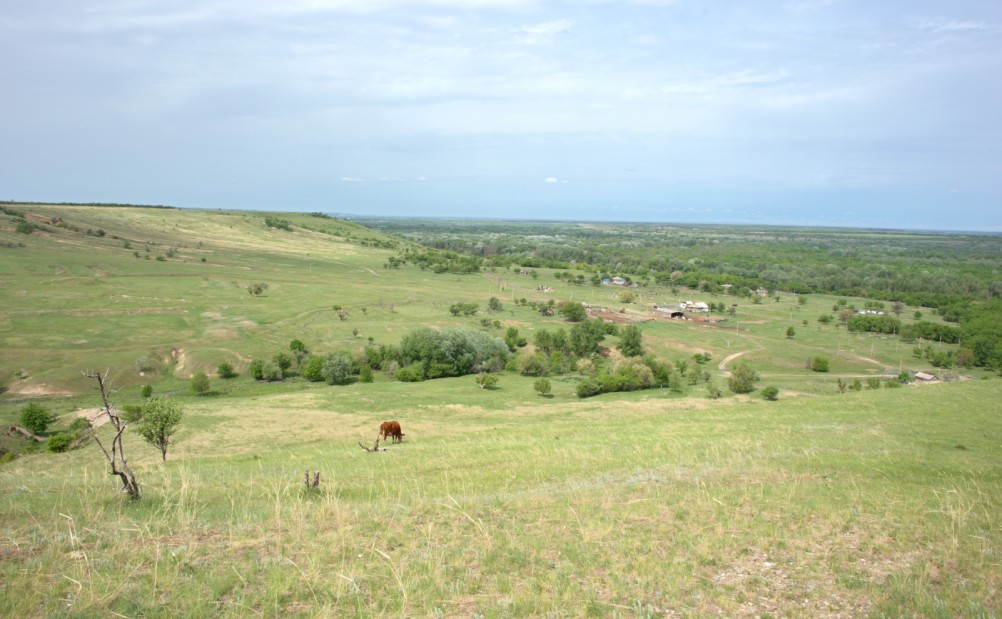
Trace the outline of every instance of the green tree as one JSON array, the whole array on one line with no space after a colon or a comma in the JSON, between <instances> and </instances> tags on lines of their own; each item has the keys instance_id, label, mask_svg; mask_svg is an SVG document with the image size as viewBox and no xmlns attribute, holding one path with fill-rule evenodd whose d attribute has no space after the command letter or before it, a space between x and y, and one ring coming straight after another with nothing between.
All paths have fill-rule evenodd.
<instances>
[{"instance_id":1,"label":"green tree","mask_svg":"<svg viewBox=\"0 0 1002 619\"><path fill-rule=\"evenodd\" d=\"M352 360L346 353L330 353L324 358L323 367L323 374L325 379L328 384L347 384L351 379L354 369Z\"/></svg>"},{"instance_id":2,"label":"green tree","mask_svg":"<svg viewBox=\"0 0 1002 619\"><path fill-rule=\"evenodd\" d=\"M46 407L34 402L25 405L21 410L19 421L22 426L35 434L41 434L45 432L49 425L55 421L56 417Z\"/></svg>"},{"instance_id":3,"label":"green tree","mask_svg":"<svg viewBox=\"0 0 1002 619\"><path fill-rule=\"evenodd\" d=\"M573 353L577 356L582 357L599 352L599 345L603 341L606 334L605 328L601 320L594 319L590 319L576 324L571 328L569 338L569 345Z\"/></svg>"},{"instance_id":4,"label":"green tree","mask_svg":"<svg viewBox=\"0 0 1002 619\"><path fill-rule=\"evenodd\" d=\"M619 334L620 340L618 350L625 356L630 357L643 356L642 335L640 329L635 325L627 325L621 329Z\"/></svg>"},{"instance_id":5,"label":"green tree","mask_svg":"<svg viewBox=\"0 0 1002 619\"><path fill-rule=\"evenodd\" d=\"M273 357L273 362L278 368L281 374L282 378L286 377L288 375L289 371L293 364L293 358L288 353L280 352Z\"/></svg>"},{"instance_id":6,"label":"green tree","mask_svg":"<svg viewBox=\"0 0 1002 619\"><path fill-rule=\"evenodd\" d=\"M547 360L541 352L536 352L530 355L521 355L517 365L519 374L526 376L544 376L548 370L548 365Z\"/></svg>"},{"instance_id":7,"label":"green tree","mask_svg":"<svg viewBox=\"0 0 1002 619\"><path fill-rule=\"evenodd\" d=\"M249 366L249 370L252 376L256 380L264 380L265 378L264 372L265 364L263 360L259 359L255 359L251 361Z\"/></svg>"},{"instance_id":8,"label":"green tree","mask_svg":"<svg viewBox=\"0 0 1002 619\"><path fill-rule=\"evenodd\" d=\"M165 461L169 445L173 444L172 439L183 419L183 407L180 403L165 397L150 399L141 406L141 416L135 428L136 432L147 442L160 450L163 461Z\"/></svg>"},{"instance_id":9,"label":"green tree","mask_svg":"<svg viewBox=\"0 0 1002 619\"><path fill-rule=\"evenodd\" d=\"M757 372L745 361L740 361L734 368L728 378L728 385L731 391L735 393L749 393L755 389L755 382L759 380Z\"/></svg>"},{"instance_id":10,"label":"green tree","mask_svg":"<svg viewBox=\"0 0 1002 619\"><path fill-rule=\"evenodd\" d=\"M298 339L295 339L290 342L289 347L290 351L294 353L307 353L308 351L302 341Z\"/></svg>"},{"instance_id":11,"label":"green tree","mask_svg":"<svg viewBox=\"0 0 1002 619\"><path fill-rule=\"evenodd\" d=\"M208 377L204 371L199 370L194 372L191 379L191 387L194 392L202 396L210 390L210 382Z\"/></svg>"},{"instance_id":12,"label":"green tree","mask_svg":"<svg viewBox=\"0 0 1002 619\"><path fill-rule=\"evenodd\" d=\"M587 320L587 312L581 303L575 302L565 302L560 304L558 310L558 314L565 318L568 322L581 322Z\"/></svg>"},{"instance_id":13,"label":"green tree","mask_svg":"<svg viewBox=\"0 0 1002 619\"><path fill-rule=\"evenodd\" d=\"M237 375L233 367L229 362L223 361L217 365L217 373L220 378L224 379L228 379L236 377Z\"/></svg>"},{"instance_id":14,"label":"green tree","mask_svg":"<svg viewBox=\"0 0 1002 619\"><path fill-rule=\"evenodd\" d=\"M325 379L323 371L324 365L324 357L314 356L309 359L302 371L304 378L312 382L319 382Z\"/></svg>"},{"instance_id":15,"label":"green tree","mask_svg":"<svg viewBox=\"0 0 1002 619\"><path fill-rule=\"evenodd\" d=\"M503 306L500 300L496 297L490 297L488 304L488 311L495 312L502 311Z\"/></svg>"},{"instance_id":16,"label":"green tree","mask_svg":"<svg viewBox=\"0 0 1002 619\"><path fill-rule=\"evenodd\" d=\"M505 331L504 342L508 347L510 352L515 352L516 348L523 347L527 344L526 338L519 335L518 329L514 327L510 327Z\"/></svg>"},{"instance_id":17,"label":"green tree","mask_svg":"<svg viewBox=\"0 0 1002 619\"><path fill-rule=\"evenodd\" d=\"M786 337L789 339L795 338L796 332L793 326L791 326L787 328L786 333Z\"/></svg>"},{"instance_id":18,"label":"green tree","mask_svg":"<svg viewBox=\"0 0 1002 619\"><path fill-rule=\"evenodd\" d=\"M545 377L542 377L537 379L534 383L534 389L540 396L545 397L550 397L552 389L549 379Z\"/></svg>"}]
</instances>

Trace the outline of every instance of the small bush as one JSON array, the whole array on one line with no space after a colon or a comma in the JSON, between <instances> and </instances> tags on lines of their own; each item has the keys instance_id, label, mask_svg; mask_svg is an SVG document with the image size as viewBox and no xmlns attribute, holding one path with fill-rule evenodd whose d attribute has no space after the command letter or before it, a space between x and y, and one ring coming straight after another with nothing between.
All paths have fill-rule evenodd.
<instances>
[{"instance_id":1,"label":"small bush","mask_svg":"<svg viewBox=\"0 0 1002 619\"><path fill-rule=\"evenodd\" d=\"M773 386L769 386L762 389L762 394L763 398L767 400L774 401L778 399L779 391L777 387Z\"/></svg>"},{"instance_id":2,"label":"small bush","mask_svg":"<svg viewBox=\"0 0 1002 619\"><path fill-rule=\"evenodd\" d=\"M220 378L225 379L230 379L236 377L237 375L233 367L230 363L224 361L218 364L217 369L217 373Z\"/></svg>"},{"instance_id":3,"label":"small bush","mask_svg":"<svg viewBox=\"0 0 1002 619\"><path fill-rule=\"evenodd\" d=\"M319 382L324 380L324 375L323 371L324 367L324 357L312 356L302 369L302 376L311 382Z\"/></svg>"},{"instance_id":4,"label":"small bush","mask_svg":"<svg viewBox=\"0 0 1002 619\"><path fill-rule=\"evenodd\" d=\"M148 398L152 396L153 388L151 384L146 384L142 386L141 394L143 398Z\"/></svg>"},{"instance_id":5,"label":"small bush","mask_svg":"<svg viewBox=\"0 0 1002 619\"><path fill-rule=\"evenodd\" d=\"M368 365L364 365L360 368L359 377L359 381L362 383L371 383L374 381L372 368Z\"/></svg>"},{"instance_id":6,"label":"small bush","mask_svg":"<svg viewBox=\"0 0 1002 619\"><path fill-rule=\"evenodd\" d=\"M194 373L191 379L191 387L194 392L199 395L203 395L209 392L210 388L210 382L208 377L203 371L199 370Z\"/></svg>"},{"instance_id":7,"label":"small bush","mask_svg":"<svg viewBox=\"0 0 1002 619\"><path fill-rule=\"evenodd\" d=\"M249 370L252 376L256 380L264 380L264 370L265 362L259 359L255 359L250 363Z\"/></svg>"},{"instance_id":8,"label":"small bush","mask_svg":"<svg viewBox=\"0 0 1002 619\"><path fill-rule=\"evenodd\" d=\"M80 433L88 430L92 428L91 422L87 419L82 417L78 417L70 424L69 429L70 432L79 434Z\"/></svg>"},{"instance_id":9,"label":"small bush","mask_svg":"<svg viewBox=\"0 0 1002 619\"><path fill-rule=\"evenodd\" d=\"M61 432L49 436L45 446L49 452L60 453L68 451L73 439L71 433Z\"/></svg>"},{"instance_id":10,"label":"small bush","mask_svg":"<svg viewBox=\"0 0 1002 619\"><path fill-rule=\"evenodd\" d=\"M424 376L423 367L419 364L413 364L397 369L393 375L395 379L404 382L420 382L424 380Z\"/></svg>"},{"instance_id":11,"label":"small bush","mask_svg":"<svg viewBox=\"0 0 1002 619\"><path fill-rule=\"evenodd\" d=\"M40 404L32 402L26 405L22 408L19 420L22 426L35 434L41 434L45 432L49 424L55 421L55 417L50 411Z\"/></svg>"},{"instance_id":12,"label":"small bush","mask_svg":"<svg viewBox=\"0 0 1002 619\"><path fill-rule=\"evenodd\" d=\"M815 357L811 359L810 365L810 369L815 372L829 372L829 359L822 357Z\"/></svg>"},{"instance_id":13,"label":"small bush","mask_svg":"<svg viewBox=\"0 0 1002 619\"><path fill-rule=\"evenodd\" d=\"M492 389L497 385L498 381L497 375L486 372L482 372L474 376L476 384L482 389Z\"/></svg>"}]
</instances>

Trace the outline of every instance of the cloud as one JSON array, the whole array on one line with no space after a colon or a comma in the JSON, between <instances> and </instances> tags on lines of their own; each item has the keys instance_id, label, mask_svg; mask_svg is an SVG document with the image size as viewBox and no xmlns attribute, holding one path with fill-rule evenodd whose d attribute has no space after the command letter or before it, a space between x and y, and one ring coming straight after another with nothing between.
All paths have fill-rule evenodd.
<instances>
[{"instance_id":1,"label":"cloud","mask_svg":"<svg viewBox=\"0 0 1002 619\"><path fill-rule=\"evenodd\" d=\"M994 29L990 23L984 21L962 20L957 20L942 18L926 18L915 23L915 27L921 30L928 30L936 32L986 31Z\"/></svg>"},{"instance_id":2,"label":"cloud","mask_svg":"<svg viewBox=\"0 0 1002 619\"><path fill-rule=\"evenodd\" d=\"M552 177L546 177L543 182L549 184L555 184L559 182L558 178Z\"/></svg>"},{"instance_id":3,"label":"cloud","mask_svg":"<svg viewBox=\"0 0 1002 619\"><path fill-rule=\"evenodd\" d=\"M563 34L571 29L572 24L569 20L563 19L545 22L532 25L523 25L519 31L524 34L520 38L521 42L526 45L535 45L546 42L553 38Z\"/></svg>"},{"instance_id":4,"label":"cloud","mask_svg":"<svg viewBox=\"0 0 1002 619\"><path fill-rule=\"evenodd\" d=\"M358 182L362 182L365 180L361 178L344 176L344 177L340 178L341 182L353 183Z\"/></svg>"}]
</instances>

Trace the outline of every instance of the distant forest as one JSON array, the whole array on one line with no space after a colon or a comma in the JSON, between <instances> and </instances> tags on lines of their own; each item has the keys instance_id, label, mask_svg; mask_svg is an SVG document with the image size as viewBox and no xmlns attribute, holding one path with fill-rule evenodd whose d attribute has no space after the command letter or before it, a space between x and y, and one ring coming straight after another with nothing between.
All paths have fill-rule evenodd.
<instances>
[{"instance_id":1,"label":"distant forest","mask_svg":"<svg viewBox=\"0 0 1002 619\"><path fill-rule=\"evenodd\" d=\"M142 204L120 203L86 202L76 202L28 201L0 200L0 205L22 205L26 206L37 205L70 206L84 206L117 207L148 208L169 209L174 209L178 207L167 205L152 205Z\"/></svg>"},{"instance_id":2,"label":"distant forest","mask_svg":"<svg viewBox=\"0 0 1002 619\"><path fill-rule=\"evenodd\" d=\"M439 272L469 272L485 268L549 268L567 271L563 279L577 285L597 284L604 278L618 276L641 285L656 284L747 296L759 289L805 294L820 293L881 300L934 309L944 320L961 323L965 332L961 340L971 347L979 365L1002 368L1002 235L991 234L749 226L687 225L466 220L356 218L367 227L398 236L427 247L430 251L403 250L388 266L410 263Z\"/></svg>"}]
</instances>

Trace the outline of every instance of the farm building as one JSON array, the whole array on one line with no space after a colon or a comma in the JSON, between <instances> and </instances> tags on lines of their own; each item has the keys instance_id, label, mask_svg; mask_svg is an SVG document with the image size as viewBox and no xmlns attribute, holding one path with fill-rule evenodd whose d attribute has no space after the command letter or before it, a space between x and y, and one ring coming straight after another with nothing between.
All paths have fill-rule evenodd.
<instances>
[{"instance_id":1,"label":"farm building","mask_svg":"<svg viewBox=\"0 0 1002 619\"><path fill-rule=\"evenodd\" d=\"M704 302L699 302L685 301L680 304L681 309L690 311L695 312L709 312L710 310L709 306Z\"/></svg>"},{"instance_id":2,"label":"farm building","mask_svg":"<svg viewBox=\"0 0 1002 619\"><path fill-rule=\"evenodd\" d=\"M655 306L653 311L656 315L673 319L685 319L685 313L671 306Z\"/></svg>"}]
</instances>

